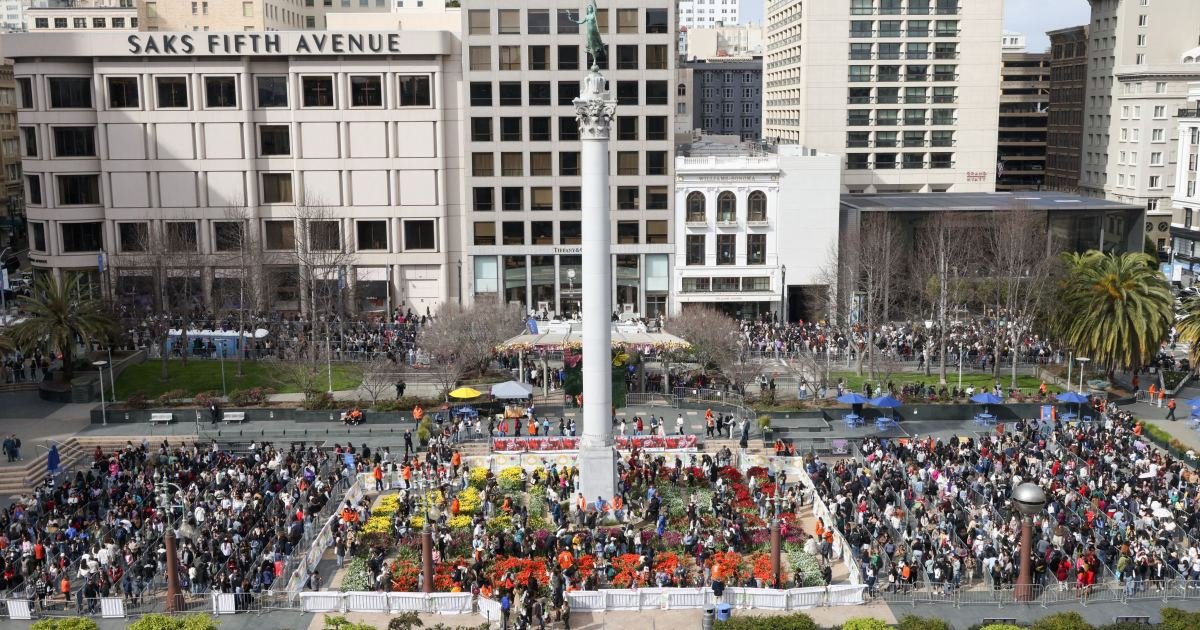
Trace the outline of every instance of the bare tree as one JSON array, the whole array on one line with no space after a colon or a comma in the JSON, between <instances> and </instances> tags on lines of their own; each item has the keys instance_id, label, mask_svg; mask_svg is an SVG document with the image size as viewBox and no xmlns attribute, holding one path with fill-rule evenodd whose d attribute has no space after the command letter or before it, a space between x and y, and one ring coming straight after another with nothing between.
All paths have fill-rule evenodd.
<instances>
[{"instance_id":1,"label":"bare tree","mask_svg":"<svg viewBox=\"0 0 1200 630\"><path fill-rule=\"evenodd\" d=\"M520 333L524 322L524 308L489 300L477 300L470 306L447 304L440 309L436 318L423 328L417 342L420 350L424 353L437 372L439 384L445 392L451 391L462 377L473 370L484 370L495 353L496 347L506 340Z\"/></svg>"},{"instance_id":2,"label":"bare tree","mask_svg":"<svg viewBox=\"0 0 1200 630\"><path fill-rule=\"evenodd\" d=\"M932 359L929 346L934 345L937 354L939 384L947 384L947 348L952 326L953 310L959 308L964 296L964 281L959 271L965 268L971 253L971 239L967 236L972 224L968 217L955 213L937 213L922 222L916 239L918 255L911 258L912 283L917 289L917 300L922 308L918 319L928 319L934 323L928 330L927 341L923 349L926 375L930 374Z\"/></svg>"},{"instance_id":3,"label":"bare tree","mask_svg":"<svg viewBox=\"0 0 1200 630\"><path fill-rule=\"evenodd\" d=\"M315 324L318 319L323 320L326 339L326 351L330 352L331 325L335 319L340 323L347 310L354 263L356 256L347 237L343 234L341 218L333 207L323 205L317 195L306 190L304 196L305 204L296 206L296 259L300 266L302 285L309 298L309 311Z\"/></svg>"},{"instance_id":4,"label":"bare tree","mask_svg":"<svg viewBox=\"0 0 1200 630\"><path fill-rule=\"evenodd\" d=\"M988 218L986 249L991 264L987 286L991 288L989 300L996 312L995 339L993 344L994 360L993 365L994 375L998 380L1001 347L1007 344L1012 354L1010 387L1017 387L1018 350L1026 335L1034 329L1036 317L1050 288L1056 260L1055 246L1049 232L1045 212L1033 210L1025 206L1018 206L1009 210L995 212Z\"/></svg>"},{"instance_id":5,"label":"bare tree","mask_svg":"<svg viewBox=\"0 0 1200 630\"><path fill-rule=\"evenodd\" d=\"M215 278L212 299L215 312L231 313L237 317L239 334L236 374L240 377L244 374L244 362L247 351L247 333L253 333L252 317L254 313L266 311L269 301L269 288L266 280L268 267L276 262L278 256L266 249L260 231L249 209L245 207L230 207L225 210L226 220L218 224L214 231L214 248L218 265L224 266L236 273L237 287L230 287Z\"/></svg>"},{"instance_id":6,"label":"bare tree","mask_svg":"<svg viewBox=\"0 0 1200 630\"><path fill-rule=\"evenodd\" d=\"M749 381L762 370L750 361L745 337L737 322L730 317L712 307L693 304L667 320L664 325L665 330L683 339L691 346L677 353L676 359L690 358L703 370L717 370L740 392Z\"/></svg>"},{"instance_id":7,"label":"bare tree","mask_svg":"<svg viewBox=\"0 0 1200 630\"><path fill-rule=\"evenodd\" d=\"M363 372L362 377L361 387L370 397L373 406L388 389L395 386L399 377L396 363L385 358L376 358L362 368Z\"/></svg>"},{"instance_id":8,"label":"bare tree","mask_svg":"<svg viewBox=\"0 0 1200 630\"><path fill-rule=\"evenodd\" d=\"M845 314L841 324L847 327L848 338L856 353L856 374L863 374L864 358L869 359L867 366L871 378L875 378L880 339L879 334L882 327L890 319L892 308L890 301L897 297L895 289L900 268L901 234L898 220L889 213L863 213L858 225L848 226L839 253L838 297Z\"/></svg>"}]
</instances>

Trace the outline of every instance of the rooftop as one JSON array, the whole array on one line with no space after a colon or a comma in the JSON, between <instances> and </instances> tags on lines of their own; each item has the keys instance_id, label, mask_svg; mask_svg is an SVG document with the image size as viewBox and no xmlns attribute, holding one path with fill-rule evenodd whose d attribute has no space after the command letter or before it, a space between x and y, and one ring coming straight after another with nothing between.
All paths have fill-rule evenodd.
<instances>
[{"instance_id":1,"label":"rooftop","mask_svg":"<svg viewBox=\"0 0 1200 630\"><path fill-rule=\"evenodd\" d=\"M1080 196L1066 193L1040 191L1036 192L958 193L924 193L842 194L841 199L842 208L870 211L934 212L939 211L994 211L1021 208L1044 211L1073 210L1140 210L1141 206L1128 204L1097 198Z\"/></svg>"}]
</instances>

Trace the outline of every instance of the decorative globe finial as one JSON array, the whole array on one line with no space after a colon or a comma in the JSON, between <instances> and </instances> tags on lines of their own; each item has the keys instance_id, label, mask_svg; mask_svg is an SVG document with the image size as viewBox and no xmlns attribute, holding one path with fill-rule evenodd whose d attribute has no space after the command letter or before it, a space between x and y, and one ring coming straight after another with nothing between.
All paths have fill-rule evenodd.
<instances>
[{"instance_id":1,"label":"decorative globe finial","mask_svg":"<svg viewBox=\"0 0 1200 630\"><path fill-rule=\"evenodd\" d=\"M1012 496L1013 503L1018 511L1025 516L1033 516L1041 512L1047 501L1044 490L1038 485L1031 483L1023 483L1014 489Z\"/></svg>"}]
</instances>

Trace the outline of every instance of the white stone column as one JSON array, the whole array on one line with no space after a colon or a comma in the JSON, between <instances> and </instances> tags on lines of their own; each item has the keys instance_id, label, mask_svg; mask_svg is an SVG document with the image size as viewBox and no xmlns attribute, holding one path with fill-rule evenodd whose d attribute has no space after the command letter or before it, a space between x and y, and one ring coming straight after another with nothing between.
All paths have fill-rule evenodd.
<instances>
[{"instance_id":1,"label":"white stone column","mask_svg":"<svg viewBox=\"0 0 1200 630\"><path fill-rule=\"evenodd\" d=\"M612 300L611 235L608 149L611 124L614 116L616 103L605 89L605 80L594 67L584 79L580 97L575 102L582 147L582 279L583 343L583 429L579 457L581 491L589 503L600 497L611 502L616 486L616 452L613 447L612 408L611 327Z\"/></svg>"}]
</instances>

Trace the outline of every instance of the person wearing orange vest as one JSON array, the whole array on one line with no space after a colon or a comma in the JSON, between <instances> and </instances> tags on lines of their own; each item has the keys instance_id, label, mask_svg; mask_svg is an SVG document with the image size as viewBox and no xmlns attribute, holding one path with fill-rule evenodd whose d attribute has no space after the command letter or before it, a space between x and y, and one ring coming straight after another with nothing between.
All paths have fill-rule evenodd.
<instances>
[{"instance_id":1,"label":"person wearing orange vest","mask_svg":"<svg viewBox=\"0 0 1200 630\"><path fill-rule=\"evenodd\" d=\"M382 467L378 464L376 464L373 469L372 473L375 481L375 487L377 492L382 492L384 488L383 487L383 472Z\"/></svg>"},{"instance_id":2,"label":"person wearing orange vest","mask_svg":"<svg viewBox=\"0 0 1200 630\"><path fill-rule=\"evenodd\" d=\"M457 475L459 467L462 465L462 457L460 451L456 450L452 453L451 461L451 465L453 469L454 474Z\"/></svg>"},{"instance_id":3,"label":"person wearing orange vest","mask_svg":"<svg viewBox=\"0 0 1200 630\"><path fill-rule=\"evenodd\" d=\"M715 437L715 417L711 408L708 408L705 413L706 433L706 437Z\"/></svg>"},{"instance_id":4,"label":"person wearing orange vest","mask_svg":"<svg viewBox=\"0 0 1200 630\"><path fill-rule=\"evenodd\" d=\"M450 510L452 515L458 515L460 509L460 503L459 499L456 495L452 500L450 506Z\"/></svg>"},{"instance_id":5,"label":"person wearing orange vest","mask_svg":"<svg viewBox=\"0 0 1200 630\"><path fill-rule=\"evenodd\" d=\"M405 488L407 489L411 488L412 471L411 466L405 464L402 469L402 477L405 483Z\"/></svg>"},{"instance_id":6,"label":"person wearing orange vest","mask_svg":"<svg viewBox=\"0 0 1200 630\"><path fill-rule=\"evenodd\" d=\"M1175 411L1176 407L1176 399L1172 397L1167 404L1168 411L1166 419L1172 421L1176 421Z\"/></svg>"},{"instance_id":7,"label":"person wearing orange vest","mask_svg":"<svg viewBox=\"0 0 1200 630\"><path fill-rule=\"evenodd\" d=\"M413 418L416 423L420 423L424 416L424 409L420 404L416 404L413 408L412 412Z\"/></svg>"},{"instance_id":8,"label":"person wearing orange vest","mask_svg":"<svg viewBox=\"0 0 1200 630\"><path fill-rule=\"evenodd\" d=\"M1156 384L1152 383L1147 389L1148 399L1151 404L1154 404L1158 393L1158 390Z\"/></svg>"}]
</instances>

